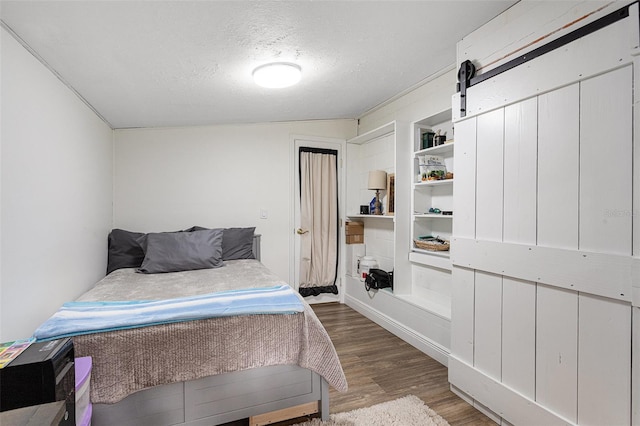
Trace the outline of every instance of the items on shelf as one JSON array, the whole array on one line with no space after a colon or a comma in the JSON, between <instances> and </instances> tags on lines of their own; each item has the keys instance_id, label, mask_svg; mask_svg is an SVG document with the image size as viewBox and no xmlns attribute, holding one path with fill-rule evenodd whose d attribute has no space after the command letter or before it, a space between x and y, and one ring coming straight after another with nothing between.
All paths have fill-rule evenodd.
<instances>
[{"instance_id":1,"label":"items on shelf","mask_svg":"<svg viewBox=\"0 0 640 426\"><path fill-rule=\"evenodd\" d=\"M445 132L441 134L441 129L438 129L436 133L433 138L433 146L438 146L444 144L446 141L446 132Z\"/></svg>"},{"instance_id":2,"label":"items on shelf","mask_svg":"<svg viewBox=\"0 0 640 426\"><path fill-rule=\"evenodd\" d=\"M427 129L421 132L421 144L420 149L425 149L433 147L433 141L435 134L434 132L428 129Z\"/></svg>"},{"instance_id":3,"label":"items on shelf","mask_svg":"<svg viewBox=\"0 0 640 426\"><path fill-rule=\"evenodd\" d=\"M359 277L361 280L365 280L370 270L374 269L379 267L378 263L373 256L364 256L358 260L357 268Z\"/></svg>"},{"instance_id":4,"label":"items on shelf","mask_svg":"<svg viewBox=\"0 0 640 426\"><path fill-rule=\"evenodd\" d=\"M427 211L422 211L414 210L414 215L436 215L451 216L453 215L453 211L449 210L441 210L437 208L431 208Z\"/></svg>"},{"instance_id":5,"label":"items on shelf","mask_svg":"<svg viewBox=\"0 0 640 426\"><path fill-rule=\"evenodd\" d=\"M393 291L393 271L388 272L380 269L374 268L370 268L369 272L365 278L365 287L366 291L370 291L372 289L377 290L385 288L389 288Z\"/></svg>"},{"instance_id":6,"label":"items on shelf","mask_svg":"<svg viewBox=\"0 0 640 426\"><path fill-rule=\"evenodd\" d=\"M435 132L430 129L420 129L420 149L427 149L439 146L444 144L453 142L453 139L447 140L446 131L444 133L440 128Z\"/></svg>"},{"instance_id":7,"label":"items on shelf","mask_svg":"<svg viewBox=\"0 0 640 426\"><path fill-rule=\"evenodd\" d=\"M431 207L425 214L436 215L449 215L449 216L453 215L453 212L450 210L442 210L438 208ZM417 214L422 214L420 213L419 213Z\"/></svg>"},{"instance_id":8,"label":"items on shelf","mask_svg":"<svg viewBox=\"0 0 640 426\"><path fill-rule=\"evenodd\" d=\"M442 239L437 236L421 236L414 240L414 244L417 248L425 250L434 251L448 251L450 247L449 241Z\"/></svg>"},{"instance_id":9,"label":"items on shelf","mask_svg":"<svg viewBox=\"0 0 640 426\"><path fill-rule=\"evenodd\" d=\"M444 180L447 173L445 163L443 157L439 156L433 156L425 155L423 156L418 156L420 176L420 181L427 181Z\"/></svg>"},{"instance_id":10,"label":"items on shelf","mask_svg":"<svg viewBox=\"0 0 640 426\"><path fill-rule=\"evenodd\" d=\"M382 205L380 201L380 190L387 190L387 173L383 170L373 170L369 171L368 178L368 190L376 190L376 195L370 206L370 210L371 214L382 215Z\"/></svg>"}]
</instances>

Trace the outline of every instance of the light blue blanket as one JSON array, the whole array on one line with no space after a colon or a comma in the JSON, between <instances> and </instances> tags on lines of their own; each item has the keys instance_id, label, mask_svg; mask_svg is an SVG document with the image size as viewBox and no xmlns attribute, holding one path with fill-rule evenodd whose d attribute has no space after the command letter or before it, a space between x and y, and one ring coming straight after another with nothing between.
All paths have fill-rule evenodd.
<instances>
[{"instance_id":1,"label":"light blue blanket","mask_svg":"<svg viewBox=\"0 0 640 426\"><path fill-rule=\"evenodd\" d=\"M304 311L303 303L290 286L281 284L280 286L227 291L165 300L143 301L99 302L67 302L52 316L36 330L33 336L38 340L50 340L65 337L176 322L237 315L264 314L292 314Z\"/></svg>"}]
</instances>

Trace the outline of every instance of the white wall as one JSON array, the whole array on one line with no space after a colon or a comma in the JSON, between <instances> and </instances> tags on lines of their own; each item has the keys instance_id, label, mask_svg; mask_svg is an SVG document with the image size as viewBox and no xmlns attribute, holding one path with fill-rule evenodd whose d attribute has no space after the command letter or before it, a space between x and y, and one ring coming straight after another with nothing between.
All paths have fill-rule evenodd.
<instances>
[{"instance_id":1,"label":"white wall","mask_svg":"<svg viewBox=\"0 0 640 426\"><path fill-rule=\"evenodd\" d=\"M1 84L2 88L1 111L1 221L0 342L29 337L37 326L49 317L63 302L74 299L89 288L104 275L106 264L106 238L112 222L112 130L63 84L8 33L1 29Z\"/></svg>"},{"instance_id":2,"label":"white wall","mask_svg":"<svg viewBox=\"0 0 640 426\"><path fill-rule=\"evenodd\" d=\"M451 108L451 96L456 92L457 74L457 68L453 66L429 78L425 84L406 94L383 105L360 118L359 135L395 120L410 123L434 115L447 109ZM410 145L413 141L401 141ZM414 150L412 144L409 152Z\"/></svg>"},{"instance_id":3,"label":"white wall","mask_svg":"<svg viewBox=\"0 0 640 426\"><path fill-rule=\"evenodd\" d=\"M346 139L355 135L356 123L353 119L320 121L294 122L176 128L115 130L114 226L133 231L152 232L182 229L195 225L210 227L235 227L256 226L256 232L262 234L262 262L284 280L289 281L290 262L293 258L290 243L293 232L293 156L292 135L320 136ZM260 219L260 209L267 210L268 219Z\"/></svg>"}]
</instances>

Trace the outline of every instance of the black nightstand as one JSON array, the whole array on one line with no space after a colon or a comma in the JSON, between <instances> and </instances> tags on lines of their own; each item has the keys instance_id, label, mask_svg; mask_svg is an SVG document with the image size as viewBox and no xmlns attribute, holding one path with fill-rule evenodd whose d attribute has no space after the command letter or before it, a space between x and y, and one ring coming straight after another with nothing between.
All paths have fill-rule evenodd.
<instances>
[{"instance_id":1,"label":"black nightstand","mask_svg":"<svg viewBox=\"0 0 640 426\"><path fill-rule=\"evenodd\" d=\"M57 401L62 401L66 412L60 424L64 425L75 426L75 371L73 341L69 338L33 343L12 361L0 370L0 411L4 412L21 408L35 406Z\"/></svg>"},{"instance_id":2,"label":"black nightstand","mask_svg":"<svg viewBox=\"0 0 640 426\"><path fill-rule=\"evenodd\" d=\"M19 426L57 426L65 421L65 415L68 419L68 412L65 405L65 401L54 402L11 410L0 413L0 424L4 425Z\"/></svg>"}]
</instances>

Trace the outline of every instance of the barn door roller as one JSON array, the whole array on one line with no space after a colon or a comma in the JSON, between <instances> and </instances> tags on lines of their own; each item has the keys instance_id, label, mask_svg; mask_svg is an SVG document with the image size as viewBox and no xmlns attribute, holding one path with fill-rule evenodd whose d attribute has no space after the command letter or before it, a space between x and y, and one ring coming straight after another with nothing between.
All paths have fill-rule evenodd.
<instances>
[{"instance_id":1,"label":"barn door roller","mask_svg":"<svg viewBox=\"0 0 640 426\"><path fill-rule=\"evenodd\" d=\"M629 16L629 8L634 4L639 2L634 2L571 32L499 66L483 73L475 77L476 67L471 61L467 60L461 63L458 73L457 91L460 92L460 117L466 116L467 93L467 89L473 86L545 54L621 20Z\"/></svg>"}]
</instances>

